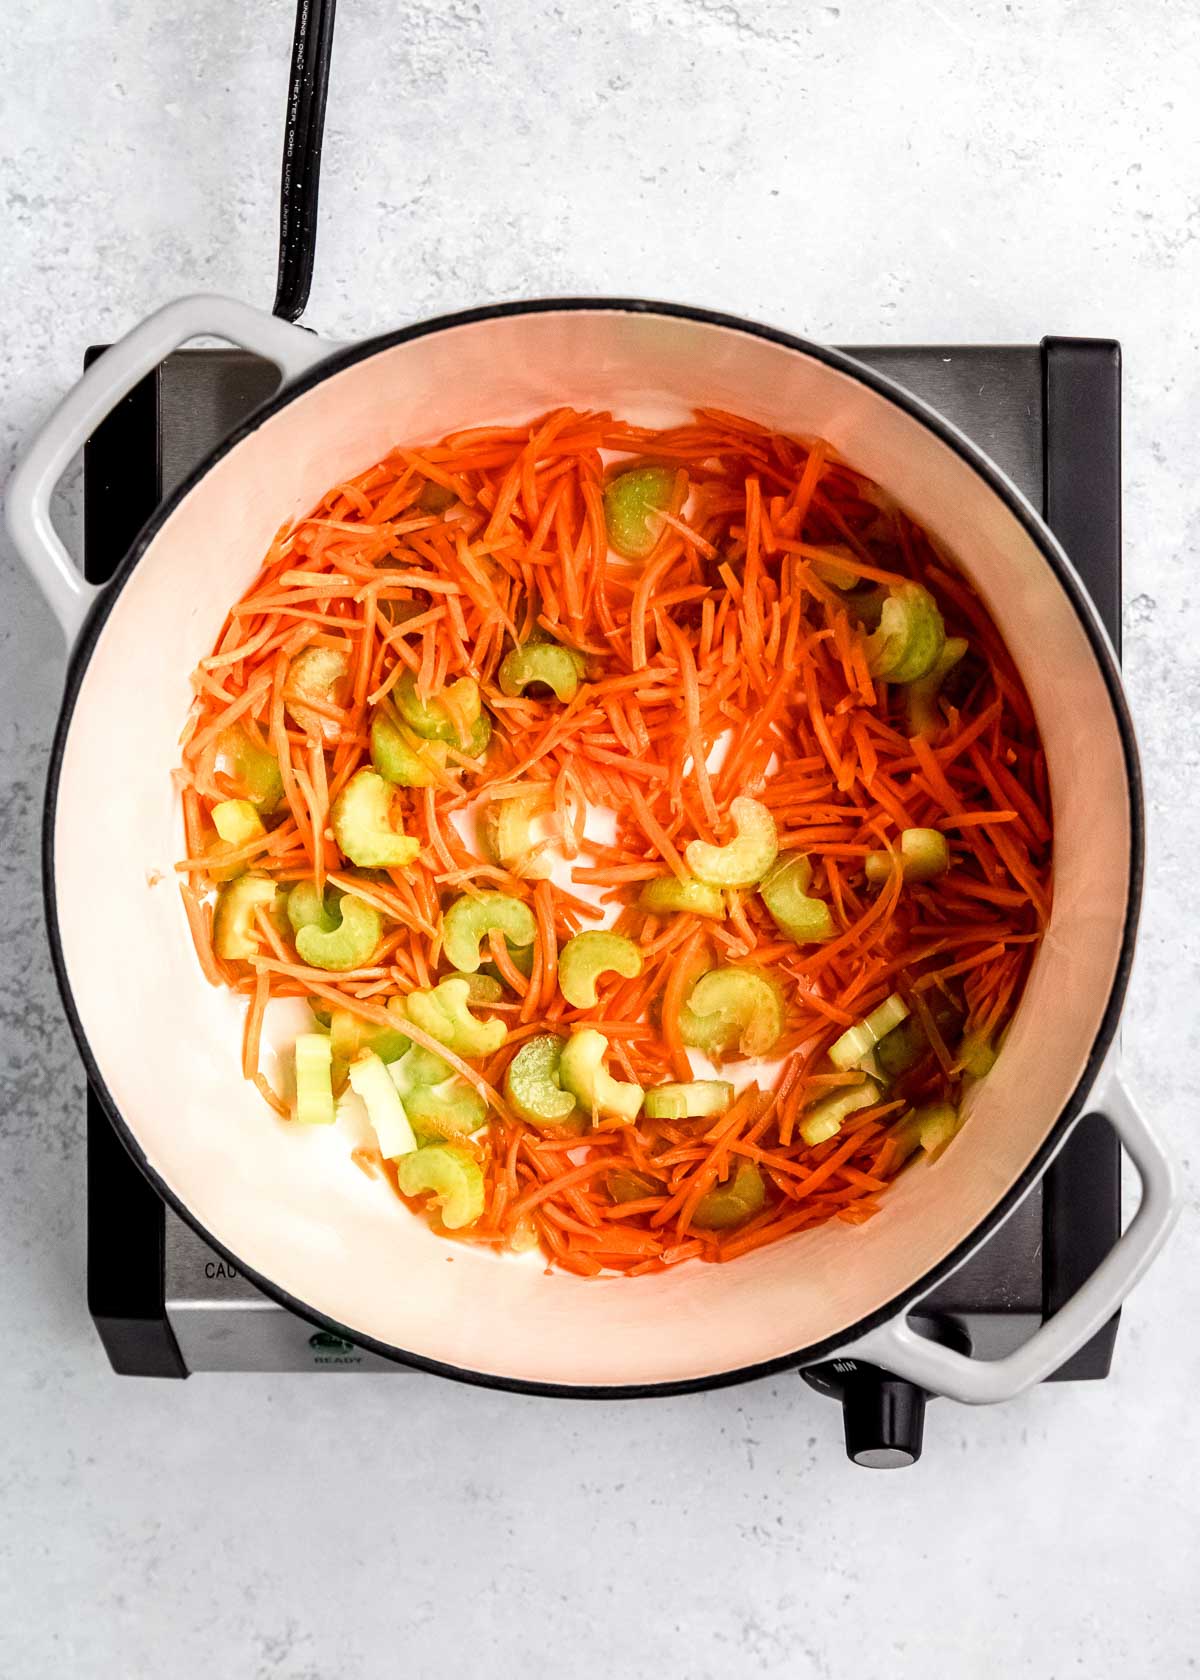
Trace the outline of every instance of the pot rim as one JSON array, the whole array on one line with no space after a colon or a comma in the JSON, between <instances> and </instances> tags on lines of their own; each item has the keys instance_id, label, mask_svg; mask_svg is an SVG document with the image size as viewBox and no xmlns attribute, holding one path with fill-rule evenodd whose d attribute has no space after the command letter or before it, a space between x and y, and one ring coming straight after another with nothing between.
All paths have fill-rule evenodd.
<instances>
[{"instance_id":1,"label":"pot rim","mask_svg":"<svg viewBox=\"0 0 1200 1680\"><path fill-rule=\"evenodd\" d=\"M43 900L52 962L68 1021L90 1083L125 1149L164 1202L210 1247L266 1295L295 1316L391 1362L478 1387L545 1397L607 1400L678 1395L720 1388L813 1365L910 1308L957 1268L994 1232L1042 1175L1079 1116L1114 1039L1131 972L1144 874L1145 814L1136 736L1115 655L1090 597L1053 533L1007 476L963 433L900 385L843 352L737 316L690 305L640 299L566 297L498 303L438 316L340 347L279 389L209 451L152 513L93 606L67 662L63 701L50 753L42 832ZM1086 635L1108 693L1122 748L1130 807L1130 865L1120 950L1104 1013L1078 1084L1033 1157L989 1212L942 1260L879 1308L830 1337L769 1360L693 1378L658 1383L577 1385L511 1378L438 1361L374 1339L320 1313L253 1268L214 1237L149 1163L133 1130L118 1110L93 1054L74 1000L59 932L54 866L57 800L65 746L85 673L103 628L134 569L169 517L212 467L268 419L329 376L388 349L445 330L504 317L575 311L620 312L687 320L740 333L803 354L853 378L924 425L971 467L1027 532L1066 595Z\"/></svg>"}]
</instances>

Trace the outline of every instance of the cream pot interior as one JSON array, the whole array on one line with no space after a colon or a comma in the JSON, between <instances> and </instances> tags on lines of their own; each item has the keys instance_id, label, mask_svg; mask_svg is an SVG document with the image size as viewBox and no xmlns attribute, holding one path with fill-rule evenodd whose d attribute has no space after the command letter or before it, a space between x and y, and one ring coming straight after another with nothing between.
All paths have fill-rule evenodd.
<instances>
[{"instance_id":1,"label":"cream pot interior","mask_svg":"<svg viewBox=\"0 0 1200 1680\"><path fill-rule=\"evenodd\" d=\"M1038 1153L1081 1078L1113 985L1122 937L1130 862L1130 808L1120 736L1107 688L1075 608L1026 527L958 452L907 411L839 367L772 340L689 317L566 309L465 321L378 350L299 391L219 459L174 508L126 581L85 668L64 750L52 843L58 922L67 981L99 1075L150 1166L200 1225L239 1261L316 1313L394 1349L493 1378L570 1385L681 1383L778 1359L840 1335L903 1294L973 1233ZM547 1276L536 1258L497 1257L440 1240L351 1162L347 1127L301 1131L277 1119L240 1075L240 1002L206 985L192 951L171 869L184 844L170 777L194 663L210 649L229 603L243 591L276 529L398 443L427 439L459 426L515 422L557 404L611 408L634 420L662 423L708 402L791 432L820 435L905 504L975 580L1016 657L1037 711L1049 759L1056 831L1056 889L1052 922L1004 1052L944 1157L904 1174L874 1221L798 1235L725 1266L694 1265L637 1281Z\"/></svg>"}]
</instances>

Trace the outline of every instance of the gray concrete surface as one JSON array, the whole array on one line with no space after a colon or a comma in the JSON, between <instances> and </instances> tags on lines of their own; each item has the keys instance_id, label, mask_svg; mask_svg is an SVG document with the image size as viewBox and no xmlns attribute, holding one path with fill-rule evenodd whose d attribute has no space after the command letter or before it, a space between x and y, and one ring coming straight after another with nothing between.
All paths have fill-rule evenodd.
<instances>
[{"instance_id":1,"label":"gray concrete surface","mask_svg":"<svg viewBox=\"0 0 1200 1680\"><path fill-rule=\"evenodd\" d=\"M213 1378L157 1387L110 1375L84 1308L82 1082L49 973L37 884L39 802L64 662L51 617L7 552L0 596L0 890L3 894L0 1138L0 1671L6 1678L171 1675L313 1680L342 1675L635 1676L1184 1676L1196 1667L1200 1460L1200 1255L1193 1210L1127 1311L1110 1382L1042 1391L993 1411L934 1407L922 1467L894 1476L855 1473L840 1457L838 1414L791 1379L653 1405L569 1405L474 1392L423 1379ZM1193 790L1200 760L1197 558L1200 12L1166 0L893 1L618 0L612 5L344 0L336 44L313 326L345 337L496 297L604 291L699 301L836 341L1034 341L1046 331L1119 336L1126 350L1126 668L1144 745L1153 836L1144 932L1124 1038L1130 1072L1191 1178L1198 1094L1200 911ZM0 375L0 471L78 370L82 352L180 291L213 287L269 304L273 284L275 193L290 5L49 0L9 12L0 46L0 287L6 336Z\"/></svg>"}]
</instances>

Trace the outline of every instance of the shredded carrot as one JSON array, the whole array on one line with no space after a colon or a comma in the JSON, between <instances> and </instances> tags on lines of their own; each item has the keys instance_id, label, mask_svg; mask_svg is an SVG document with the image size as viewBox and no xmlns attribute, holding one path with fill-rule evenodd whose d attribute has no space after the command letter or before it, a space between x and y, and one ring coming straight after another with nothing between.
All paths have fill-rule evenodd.
<instances>
[{"instance_id":1,"label":"shredded carrot","mask_svg":"<svg viewBox=\"0 0 1200 1680\"><path fill-rule=\"evenodd\" d=\"M484 1213L462 1239L503 1247L534 1233L550 1265L580 1277L650 1275L686 1262L721 1263L829 1220L864 1223L903 1165L893 1126L911 1103L961 1096L960 1021L997 1036L1011 1020L1051 910L1052 827L1046 763L1028 696L982 601L915 524L821 440L798 440L713 408L659 432L563 406L520 426L476 428L385 456L280 532L192 678L177 779L186 851L178 866L185 914L204 978L246 998L242 1070L280 1117L291 1111L259 1069L274 1000L305 998L395 1028L387 1002L446 978L443 915L455 897L497 891L529 905L537 932L527 960L493 929L479 953L503 987L499 1002L472 1001L472 1013L504 1023L504 1043L484 1064L458 1054L414 1024L404 1031L483 1097L489 1117L469 1145L484 1168ZM717 964L752 965L770 972L784 1004L769 1090L734 1056L721 1071L737 1088L732 1106L710 1121L597 1117L584 1135L546 1136L513 1115L501 1094L510 1061L530 1039L587 1025L606 1036L611 1075L645 1087L694 1076L684 1008L699 974ZM805 854L836 931L807 946L786 937L753 887L726 894L721 919L638 908L645 881L689 877L688 843L730 841L730 802L745 794L772 812L782 858ZM394 791L388 821L421 845L412 863L385 871L358 865L335 844L333 812L354 776L371 766L372 723L384 715L411 751L423 744L402 707L404 676L452 725L424 786ZM236 869L359 899L381 918L378 945L357 967L332 972L300 960L286 916L260 904L250 923L256 956L222 957L212 902ZM968 639L932 734L910 738L905 686L871 677L863 601L912 577L935 593L948 633ZM831 1066L829 1046L895 988L909 1005L925 1049L876 1107L855 1112L832 1140L809 1147L800 1132L805 1108L859 1076ZM611 456L669 464L674 477L647 559L631 562L610 551L603 506ZM559 948L597 920L634 944L642 967L631 979L606 974L596 1007L572 1010L559 989ZM463 823L471 807L530 793L543 793L557 834L516 859L483 858ZM540 690L506 694L498 672L510 645L546 637L578 651L583 675L567 702ZM898 839L908 827L939 828L951 841L951 869L931 882L904 881ZM292 662L306 649L342 650L349 674L334 696L292 690ZM212 847L214 805L255 794L266 828L235 847ZM759 1175L762 1204L731 1228L708 1228L704 1198L727 1195L739 1172ZM279 766L275 809L232 748L238 741ZM394 1171L372 1149L351 1158L395 1193ZM866 877L866 858L881 851L897 860L882 885ZM486 754L470 748L479 702L492 727ZM558 852L566 867L533 882L534 864ZM605 840L587 822L600 807L609 814ZM442 512L425 493L432 485L453 498ZM834 588L832 565L858 584Z\"/></svg>"}]
</instances>

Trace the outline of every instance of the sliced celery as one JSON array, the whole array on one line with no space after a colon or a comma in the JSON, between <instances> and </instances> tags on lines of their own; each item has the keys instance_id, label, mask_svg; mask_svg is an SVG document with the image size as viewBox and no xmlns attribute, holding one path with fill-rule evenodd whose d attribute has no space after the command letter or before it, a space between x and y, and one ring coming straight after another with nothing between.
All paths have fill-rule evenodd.
<instances>
[{"instance_id":1,"label":"sliced celery","mask_svg":"<svg viewBox=\"0 0 1200 1680\"><path fill-rule=\"evenodd\" d=\"M447 743L435 740L407 739L402 729L381 708L373 716L370 737L371 760L376 772L389 783L417 787L434 786L444 779L447 754Z\"/></svg>"},{"instance_id":2,"label":"sliced celery","mask_svg":"<svg viewBox=\"0 0 1200 1680\"><path fill-rule=\"evenodd\" d=\"M245 873L222 888L218 896L214 913L213 930L214 950L219 957L230 960L247 960L260 954L261 942L254 921L259 908L273 909L278 888L273 880L261 874Z\"/></svg>"},{"instance_id":3,"label":"sliced celery","mask_svg":"<svg viewBox=\"0 0 1200 1680\"><path fill-rule=\"evenodd\" d=\"M397 1060L409 1049L410 1041L401 1031L375 1025L345 1008L335 1007L330 1014L329 1030L332 1053L337 1060L349 1064L365 1049L370 1049L387 1064Z\"/></svg>"},{"instance_id":4,"label":"sliced celery","mask_svg":"<svg viewBox=\"0 0 1200 1680\"><path fill-rule=\"evenodd\" d=\"M411 1197L429 1196L438 1212L442 1226L449 1230L463 1229L475 1223L483 1212L485 1201L483 1173L479 1162L470 1150L460 1145L443 1143L428 1145L404 1156L397 1170L398 1187L404 1195Z\"/></svg>"},{"instance_id":5,"label":"sliced celery","mask_svg":"<svg viewBox=\"0 0 1200 1680\"><path fill-rule=\"evenodd\" d=\"M883 606L879 627L866 642L868 667L872 675L894 683L908 683L926 676L935 666L945 642L944 625L935 600L928 590L914 582L906 581L891 587Z\"/></svg>"},{"instance_id":6,"label":"sliced celery","mask_svg":"<svg viewBox=\"0 0 1200 1680\"><path fill-rule=\"evenodd\" d=\"M653 516L669 506L675 483L675 471L669 467L643 466L625 470L610 480L604 493L604 510L609 542L619 555L629 559L645 559L657 544L661 522Z\"/></svg>"},{"instance_id":7,"label":"sliced celery","mask_svg":"<svg viewBox=\"0 0 1200 1680\"><path fill-rule=\"evenodd\" d=\"M878 1042L909 1017L909 1006L898 993L893 993L864 1019L847 1030L831 1046L829 1054L836 1067L843 1071L853 1067L874 1050Z\"/></svg>"},{"instance_id":8,"label":"sliced celery","mask_svg":"<svg viewBox=\"0 0 1200 1680\"><path fill-rule=\"evenodd\" d=\"M330 1031L332 1022L332 1008L324 999L314 996L309 996L306 1000L312 1014L323 1030Z\"/></svg>"},{"instance_id":9,"label":"sliced celery","mask_svg":"<svg viewBox=\"0 0 1200 1680\"><path fill-rule=\"evenodd\" d=\"M332 1086L332 1051L329 1037L322 1033L300 1034L295 1041L296 1119L303 1124L333 1124L336 1116Z\"/></svg>"},{"instance_id":10,"label":"sliced celery","mask_svg":"<svg viewBox=\"0 0 1200 1680\"><path fill-rule=\"evenodd\" d=\"M914 1111L913 1119L921 1149L930 1156L939 1155L961 1126L961 1117L954 1107L944 1102L933 1102L922 1106Z\"/></svg>"},{"instance_id":11,"label":"sliced celery","mask_svg":"<svg viewBox=\"0 0 1200 1680\"><path fill-rule=\"evenodd\" d=\"M816 942L832 937L837 929L827 903L819 897L808 893L812 874L811 862L803 853L787 853L771 869L759 887L759 895L779 930L798 943Z\"/></svg>"},{"instance_id":12,"label":"sliced celery","mask_svg":"<svg viewBox=\"0 0 1200 1680\"><path fill-rule=\"evenodd\" d=\"M345 893L338 899L337 908L340 919L332 930L315 921L304 925L295 932L296 949L302 961L311 966L333 971L350 970L368 965L382 935L382 921L378 911L364 901ZM294 888L288 906L290 916L295 895Z\"/></svg>"},{"instance_id":13,"label":"sliced celery","mask_svg":"<svg viewBox=\"0 0 1200 1680\"><path fill-rule=\"evenodd\" d=\"M822 544L822 559L810 559L809 563L814 574L841 594L854 590L862 582L861 573L853 568L857 565L857 556L848 546L839 544ZM841 564L845 560L849 565Z\"/></svg>"},{"instance_id":14,"label":"sliced celery","mask_svg":"<svg viewBox=\"0 0 1200 1680\"><path fill-rule=\"evenodd\" d=\"M286 913L294 934L303 928L313 926L324 932L333 932L340 925L339 895L336 889L327 886L323 894L318 893L315 882L311 880L303 880L296 883L287 894Z\"/></svg>"},{"instance_id":15,"label":"sliced celery","mask_svg":"<svg viewBox=\"0 0 1200 1680\"><path fill-rule=\"evenodd\" d=\"M910 882L918 882L932 879L946 872L950 861L948 844L944 835L938 830L930 828L911 828L901 831L899 845L903 880ZM892 873L892 854L888 852L873 852L865 859L866 878L875 883L886 881Z\"/></svg>"},{"instance_id":16,"label":"sliced celery","mask_svg":"<svg viewBox=\"0 0 1200 1680\"><path fill-rule=\"evenodd\" d=\"M462 979L468 982L468 994L471 1001L477 1003L492 1004L500 1002L504 993L504 987L502 983L490 975L480 972L470 974L461 974L453 973L443 976L442 979Z\"/></svg>"},{"instance_id":17,"label":"sliced celery","mask_svg":"<svg viewBox=\"0 0 1200 1680\"><path fill-rule=\"evenodd\" d=\"M212 819L220 839L233 847L243 846L264 834L265 829L258 812L253 803L247 800L238 799L219 802L212 808Z\"/></svg>"},{"instance_id":18,"label":"sliced celery","mask_svg":"<svg viewBox=\"0 0 1200 1680\"><path fill-rule=\"evenodd\" d=\"M492 1056L503 1044L507 1035L504 1021L497 1019L481 1021L472 1015L468 1006L470 998L470 982L466 977L443 980L435 988L412 991L405 999L405 1014L413 1024L459 1055L470 1057Z\"/></svg>"},{"instance_id":19,"label":"sliced celery","mask_svg":"<svg viewBox=\"0 0 1200 1680\"><path fill-rule=\"evenodd\" d=\"M573 1094L564 1088L560 1078L560 1063L566 1040L552 1034L541 1034L527 1040L510 1062L505 1079L505 1093L515 1113L531 1124L547 1129L574 1128L574 1123L583 1117Z\"/></svg>"},{"instance_id":20,"label":"sliced celery","mask_svg":"<svg viewBox=\"0 0 1200 1680\"><path fill-rule=\"evenodd\" d=\"M974 1078L984 1078L991 1070L998 1056L989 1034L976 1027L964 1035L959 1050L959 1059L965 1071Z\"/></svg>"},{"instance_id":21,"label":"sliced celery","mask_svg":"<svg viewBox=\"0 0 1200 1680\"><path fill-rule=\"evenodd\" d=\"M472 1135L486 1122L488 1106L481 1094L437 1058L415 1046L400 1062L391 1064L389 1071L402 1099L407 1114L420 1144ZM440 1069L441 1077L429 1077Z\"/></svg>"},{"instance_id":22,"label":"sliced celery","mask_svg":"<svg viewBox=\"0 0 1200 1680\"><path fill-rule=\"evenodd\" d=\"M417 1142L398 1091L385 1065L373 1051L365 1050L349 1066L349 1080L351 1087L364 1104L384 1158L395 1159L417 1149Z\"/></svg>"},{"instance_id":23,"label":"sliced celery","mask_svg":"<svg viewBox=\"0 0 1200 1680\"><path fill-rule=\"evenodd\" d=\"M724 898L719 888L693 879L680 879L674 875L666 875L646 881L639 892L638 907L651 914L689 913L716 920L724 920L727 912Z\"/></svg>"},{"instance_id":24,"label":"sliced celery","mask_svg":"<svg viewBox=\"0 0 1200 1680\"><path fill-rule=\"evenodd\" d=\"M615 1118L632 1122L641 1110L644 1094L640 1085L616 1080L604 1069L603 1060L608 1048L607 1037L593 1029L585 1028L573 1033L560 1054L559 1075L563 1088L572 1093L583 1109L595 1116Z\"/></svg>"},{"instance_id":25,"label":"sliced celery","mask_svg":"<svg viewBox=\"0 0 1200 1680\"><path fill-rule=\"evenodd\" d=\"M334 836L340 850L352 863L365 868L402 868L412 863L420 849L420 841L404 834L392 823L396 797L392 785L375 772L364 768L357 771L333 803L330 815Z\"/></svg>"},{"instance_id":26,"label":"sliced celery","mask_svg":"<svg viewBox=\"0 0 1200 1680\"><path fill-rule=\"evenodd\" d=\"M245 797L263 816L274 812L283 796L283 785L277 759L271 751L256 744L238 724L223 731L218 743L219 758L224 761Z\"/></svg>"},{"instance_id":27,"label":"sliced celery","mask_svg":"<svg viewBox=\"0 0 1200 1680\"><path fill-rule=\"evenodd\" d=\"M730 811L736 830L736 838L724 846L715 846L700 840L691 841L686 848L685 859L693 875L702 883L721 888L749 887L760 881L774 863L778 849L776 825L770 811L758 801L744 796L732 800Z\"/></svg>"},{"instance_id":28,"label":"sliced celery","mask_svg":"<svg viewBox=\"0 0 1200 1680\"><path fill-rule=\"evenodd\" d=\"M655 1119L673 1119L710 1117L724 1112L733 1101L734 1086L723 1080L699 1080L689 1082L670 1083L647 1090L645 1097L645 1110L647 1117Z\"/></svg>"},{"instance_id":29,"label":"sliced celery","mask_svg":"<svg viewBox=\"0 0 1200 1680\"><path fill-rule=\"evenodd\" d=\"M914 1065L926 1049L928 1041L918 1022L911 1017L881 1038L873 1051L875 1068L868 1071L877 1071L885 1082L890 1082Z\"/></svg>"},{"instance_id":30,"label":"sliced celery","mask_svg":"<svg viewBox=\"0 0 1200 1680\"><path fill-rule=\"evenodd\" d=\"M745 1057L766 1055L782 1035L785 1022L784 996L778 984L766 970L751 966L715 968L702 976L695 984L680 1014L680 1030L684 1043L713 1055L734 1051Z\"/></svg>"},{"instance_id":31,"label":"sliced celery","mask_svg":"<svg viewBox=\"0 0 1200 1680\"><path fill-rule=\"evenodd\" d=\"M422 739L446 742L477 756L487 744L486 739L478 746L477 726L483 716L478 684L469 677L460 678L445 690L442 697L431 696L424 700L419 695L415 676L410 670L401 678L393 692L396 708L403 721Z\"/></svg>"},{"instance_id":32,"label":"sliced celery","mask_svg":"<svg viewBox=\"0 0 1200 1680\"><path fill-rule=\"evenodd\" d=\"M212 880L219 882L235 879L249 867L246 861L223 865L221 858L261 836L266 832L256 807L249 800L238 799L219 802L213 807L211 816L219 838L208 849L209 862L207 871Z\"/></svg>"},{"instance_id":33,"label":"sliced celery","mask_svg":"<svg viewBox=\"0 0 1200 1680\"><path fill-rule=\"evenodd\" d=\"M865 1078L862 1084L837 1088L808 1108L799 1127L800 1136L809 1146L815 1146L837 1135L846 1119L854 1112L872 1106L881 1100L880 1087L873 1078Z\"/></svg>"},{"instance_id":34,"label":"sliced celery","mask_svg":"<svg viewBox=\"0 0 1200 1680\"><path fill-rule=\"evenodd\" d=\"M501 662L497 675L501 691L507 696L522 694L531 685L539 685L551 689L559 701L565 703L574 698L585 669L584 657L575 650L548 641L527 643L510 651Z\"/></svg>"},{"instance_id":35,"label":"sliced celery","mask_svg":"<svg viewBox=\"0 0 1200 1680\"><path fill-rule=\"evenodd\" d=\"M910 683L906 691L909 735L931 736L942 722L937 703L942 686L950 672L968 651L968 641L959 637L947 638L940 653L930 670L922 677Z\"/></svg>"},{"instance_id":36,"label":"sliced celery","mask_svg":"<svg viewBox=\"0 0 1200 1680\"><path fill-rule=\"evenodd\" d=\"M474 974L480 967L480 943L492 930L501 931L510 947L531 947L537 936L537 923L527 904L509 895L496 892L486 892L475 896L463 895L456 899L443 914L443 949L448 960L460 971Z\"/></svg>"},{"instance_id":37,"label":"sliced celery","mask_svg":"<svg viewBox=\"0 0 1200 1680\"><path fill-rule=\"evenodd\" d=\"M636 978L644 967L641 953L631 940L621 935L601 930L586 930L569 939L558 957L558 980L563 997L576 1008L591 1008L597 1004L597 981L604 973L615 973L626 979Z\"/></svg>"},{"instance_id":38,"label":"sliced celery","mask_svg":"<svg viewBox=\"0 0 1200 1680\"><path fill-rule=\"evenodd\" d=\"M536 844L532 834L533 822L554 808L553 790L548 782L527 793L486 803L477 819L477 833L481 848L489 859L525 879L547 879L552 873L552 861L543 847Z\"/></svg>"},{"instance_id":39,"label":"sliced celery","mask_svg":"<svg viewBox=\"0 0 1200 1680\"><path fill-rule=\"evenodd\" d=\"M662 1195L664 1188L662 1182L645 1174L625 1169L613 1169L605 1178L605 1187L614 1202L620 1204Z\"/></svg>"},{"instance_id":40,"label":"sliced celery","mask_svg":"<svg viewBox=\"0 0 1200 1680\"><path fill-rule=\"evenodd\" d=\"M691 1224L698 1229L728 1229L743 1223L761 1210L766 1200L765 1184L761 1172L753 1162L740 1160L732 1177L724 1184L718 1185L701 1197L691 1218Z\"/></svg>"},{"instance_id":41,"label":"sliced celery","mask_svg":"<svg viewBox=\"0 0 1200 1680\"><path fill-rule=\"evenodd\" d=\"M349 695L350 651L315 645L304 649L291 660L285 691L286 706L297 723L310 738L336 741L340 733L340 723L302 703L306 700L341 708Z\"/></svg>"},{"instance_id":42,"label":"sliced celery","mask_svg":"<svg viewBox=\"0 0 1200 1680\"><path fill-rule=\"evenodd\" d=\"M536 1226L530 1217L523 1217L517 1223L509 1235L506 1245L507 1251L517 1254L529 1253L539 1248L540 1240Z\"/></svg>"}]
</instances>

